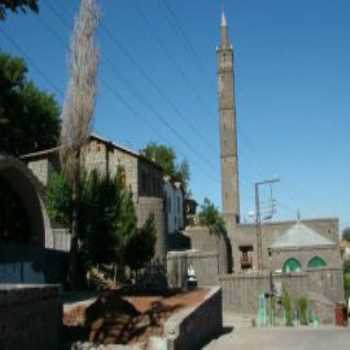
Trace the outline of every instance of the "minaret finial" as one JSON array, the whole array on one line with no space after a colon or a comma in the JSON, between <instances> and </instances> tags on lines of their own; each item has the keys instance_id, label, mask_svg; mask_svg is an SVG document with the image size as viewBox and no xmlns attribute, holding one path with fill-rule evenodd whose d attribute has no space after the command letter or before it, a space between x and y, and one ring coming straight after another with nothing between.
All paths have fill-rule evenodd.
<instances>
[{"instance_id":1,"label":"minaret finial","mask_svg":"<svg viewBox=\"0 0 350 350\"><path fill-rule=\"evenodd\" d=\"M222 12L221 25L222 27L226 27L227 26L226 15L225 17L224 8Z\"/></svg>"}]
</instances>

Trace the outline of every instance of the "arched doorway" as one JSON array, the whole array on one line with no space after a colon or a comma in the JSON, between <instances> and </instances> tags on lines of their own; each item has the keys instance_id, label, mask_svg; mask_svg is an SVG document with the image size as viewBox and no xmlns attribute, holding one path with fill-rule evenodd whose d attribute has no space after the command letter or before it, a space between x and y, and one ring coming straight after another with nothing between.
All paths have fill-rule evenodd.
<instances>
[{"instance_id":1,"label":"arched doorway","mask_svg":"<svg viewBox=\"0 0 350 350\"><path fill-rule=\"evenodd\" d=\"M294 272L300 272L301 270L301 266L300 262L296 259L295 258L291 258L287 260L286 260L283 266L283 272L287 273Z\"/></svg>"},{"instance_id":2,"label":"arched doorway","mask_svg":"<svg viewBox=\"0 0 350 350\"><path fill-rule=\"evenodd\" d=\"M41 188L39 183L31 172L24 163L17 159L0 154L0 190L2 189L3 193L1 205L6 208L6 206L13 206L13 208L7 208L12 217L5 223L7 227L7 232L3 230L1 240L10 240L19 241L41 247L45 247L45 237L51 236L51 228L49 219L46 210L43 199L40 192ZM12 216L15 210L18 216ZM23 228L26 224L29 227ZM14 234L11 238L11 232Z\"/></svg>"},{"instance_id":3,"label":"arched doorway","mask_svg":"<svg viewBox=\"0 0 350 350\"><path fill-rule=\"evenodd\" d=\"M318 268L322 268L326 266L327 265L325 261L325 260L318 256L314 256L308 263L308 268L316 269Z\"/></svg>"}]
</instances>

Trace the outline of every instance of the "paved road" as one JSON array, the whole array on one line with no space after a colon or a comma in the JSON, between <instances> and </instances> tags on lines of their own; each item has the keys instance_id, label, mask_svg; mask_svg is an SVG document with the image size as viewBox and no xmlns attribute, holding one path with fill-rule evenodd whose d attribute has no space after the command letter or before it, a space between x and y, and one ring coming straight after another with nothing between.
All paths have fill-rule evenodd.
<instances>
[{"instance_id":1,"label":"paved road","mask_svg":"<svg viewBox=\"0 0 350 350\"><path fill-rule=\"evenodd\" d=\"M314 329L312 328L286 328L264 329L248 328L247 325L239 326L235 329L232 329L232 317L228 323L226 318L225 327L226 333L206 346L204 350L296 350L350 350L350 328L345 329L332 327L326 327Z\"/></svg>"}]
</instances>

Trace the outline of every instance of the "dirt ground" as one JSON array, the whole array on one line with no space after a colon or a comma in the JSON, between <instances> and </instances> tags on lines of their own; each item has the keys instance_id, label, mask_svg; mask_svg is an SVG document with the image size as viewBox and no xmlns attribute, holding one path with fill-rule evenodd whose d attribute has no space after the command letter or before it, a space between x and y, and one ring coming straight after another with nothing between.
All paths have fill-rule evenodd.
<instances>
[{"instance_id":1,"label":"dirt ground","mask_svg":"<svg viewBox=\"0 0 350 350\"><path fill-rule=\"evenodd\" d=\"M103 344L128 344L141 343L146 344L149 336L162 335L164 323L171 315L186 307L195 305L204 299L208 292L205 288L189 292L179 292L175 294L171 293L166 295L123 295L117 291L111 291L102 293L92 304L81 304L70 306L64 313L64 325L66 337L68 341L75 341L80 340Z\"/></svg>"}]
</instances>

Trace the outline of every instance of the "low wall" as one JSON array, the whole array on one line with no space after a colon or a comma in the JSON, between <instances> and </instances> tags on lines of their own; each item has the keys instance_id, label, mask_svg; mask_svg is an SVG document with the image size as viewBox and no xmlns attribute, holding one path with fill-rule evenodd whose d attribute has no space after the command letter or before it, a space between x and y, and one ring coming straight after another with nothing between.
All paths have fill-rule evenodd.
<instances>
[{"instance_id":1,"label":"low wall","mask_svg":"<svg viewBox=\"0 0 350 350\"><path fill-rule=\"evenodd\" d=\"M69 252L70 251L71 239L71 235L68 229L56 228L52 229L52 233L50 236L46 236L45 244L45 248L49 249L53 249L59 251L65 252Z\"/></svg>"},{"instance_id":2,"label":"low wall","mask_svg":"<svg viewBox=\"0 0 350 350\"><path fill-rule=\"evenodd\" d=\"M32 284L55 283L63 283L65 279L68 261L68 254L63 252L43 248L29 245L22 245L10 243L0 243L0 283L19 283Z\"/></svg>"},{"instance_id":3,"label":"low wall","mask_svg":"<svg viewBox=\"0 0 350 350\"><path fill-rule=\"evenodd\" d=\"M13 350L18 350L59 349L60 333L62 325L62 305L59 299L59 286L0 285L0 349Z\"/></svg>"},{"instance_id":4,"label":"low wall","mask_svg":"<svg viewBox=\"0 0 350 350\"><path fill-rule=\"evenodd\" d=\"M323 295L331 301L335 303L344 302L345 298L344 291L344 285L343 268L323 268L319 269L307 270L309 278L309 290L312 292L319 293Z\"/></svg>"},{"instance_id":5,"label":"low wall","mask_svg":"<svg viewBox=\"0 0 350 350\"><path fill-rule=\"evenodd\" d=\"M271 278L269 272L252 272L250 273L239 273L231 275L221 275L219 279L223 292L223 301L224 309L229 311L241 313L254 314L258 311L258 296L263 293L270 292ZM330 302L335 303L344 301L344 289L341 269L326 269L308 270L307 272L297 273L279 274L273 273L272 280L275 285L279 284L285 288L294 299L302 296L306 296L308 292L314 292L327 298Z\"/></svg>"},{"instance_id":6,"label":"low wall","mask_svg":"<svg viewBox=\"0 0 350 350\"><path fill-rule=\"evenodd\" d=\"M198 286L209 286L218 285L219 267L219 258L217 252L197 252L199 251L187 250L189 251L175 252L169 252L167 256L167 274L169 287L180 288L186 286L186 280L188 267L191 265L195 271L198 281Z\"/></svg>"},{"instance_id":7,"label":"low wall","mask_svg":"<svg viewBox=\"0 0 350 350\"><path fill-rule=\"evenodd\" d=\"M169 318L164 325L164 333L167 340L167 350L177 350L198 349L207 341L221 333L223 327L222 304L222 295L220 287L213 287L210 290L205 300L198 305L183 310Z\"/></svg>"}]
</instances>

